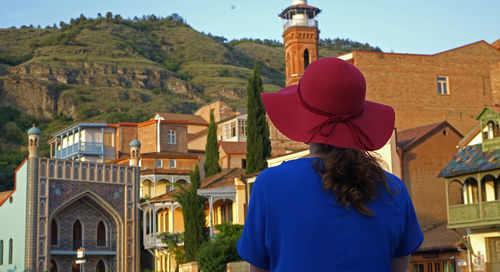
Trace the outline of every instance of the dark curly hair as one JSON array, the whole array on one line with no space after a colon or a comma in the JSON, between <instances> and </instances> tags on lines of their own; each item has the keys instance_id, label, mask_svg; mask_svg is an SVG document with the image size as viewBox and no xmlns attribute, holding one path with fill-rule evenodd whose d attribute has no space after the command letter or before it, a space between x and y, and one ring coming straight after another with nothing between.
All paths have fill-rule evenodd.
<instances>
[{"instance_id":1,"label":"dark curly hair","mask_svg":"<svg viewBox=\"0 0 500 272\"><path fill-rule=\"evenodd\" d=\"M321 146L320 153L325 155L314 162L314 169L321 175L324 190L333 192L337 201L347 208L352 207L364 215L374 215L375 213L366 206L366 203L376 198L378 185L383 185L392 196L392 193L388 185L386 177L378 159L366 151L362 151L352 148L343 148L322 144L315 144Z\"/></svg>"}]
</instances>

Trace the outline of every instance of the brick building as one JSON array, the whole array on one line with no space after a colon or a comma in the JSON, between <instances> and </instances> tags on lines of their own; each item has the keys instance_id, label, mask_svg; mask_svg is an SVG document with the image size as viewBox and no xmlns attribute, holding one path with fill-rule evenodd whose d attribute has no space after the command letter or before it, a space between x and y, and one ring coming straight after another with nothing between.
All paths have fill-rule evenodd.
<instances>
[{"instance_id":1,"label":"brick building","mask_svg":"<svg viewBox=\"0 0 500 272\"><path fill-rule=\"evenodd\" d=\"M476 126L475 117L478 109L500 99L500 48L497 43L491 45L484 41L480 41L468 45L431 55L401 54L377 52L365 52L355 51L339 57L352 63L362 71L366 79L367 85L367 99L392 106L396 113L396 126L399 130L420 126L434 122L447 121L463 134Z\"/></svg>"}]
</instances>

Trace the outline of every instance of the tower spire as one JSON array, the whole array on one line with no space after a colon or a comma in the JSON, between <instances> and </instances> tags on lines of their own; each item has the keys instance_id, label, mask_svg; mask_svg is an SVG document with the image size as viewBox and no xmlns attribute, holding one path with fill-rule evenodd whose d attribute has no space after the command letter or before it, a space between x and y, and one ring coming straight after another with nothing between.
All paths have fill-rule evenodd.
<instances>
[{"instance_id":1,"label":"tower spire","mask_svg":"<svg viewBox=\"0 0 500 272\"><path fill-rule=\"evenodd\" d=\"M318 58L318 46L319 34L318 23L314 18L322 11L318 8L308 5L306 0L292 0L292 5L283 10L279 16L286 21L283 27L284 29L283 35L285 51L286 69L286 86L297 84L301 78L305 69L310 63Z\"/></svg>"}]
</instances>

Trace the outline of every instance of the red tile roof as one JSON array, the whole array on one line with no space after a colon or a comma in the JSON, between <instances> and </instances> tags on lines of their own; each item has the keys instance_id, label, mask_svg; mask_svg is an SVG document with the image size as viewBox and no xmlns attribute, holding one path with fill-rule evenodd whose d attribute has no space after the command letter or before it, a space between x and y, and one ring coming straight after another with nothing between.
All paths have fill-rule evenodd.
<instances>
[{"instance_id":1,"label":"red tile roof","mask_svg":"<svg viewBox=\"0 0 500 272\"><path fill-rule=\"evenodd\" d=\"M402 130L397 132L397 146L406 150L410 149L426 136L431 134L437 131L446 126L450 127L453 130L461 137L463 137L461 133L459 132L452 126L448 122L444 121L443 122L435 123L413 128Z\"/></svg>"},{"instance_id":2,"label":"red tile roof","mask_svg":"<svg viewBox=\"0 0 500 272\"><path fill-rule=\"evenodd\" d=\"M497 48L497 50L500 50L500 39L497 40L491 44L493 47Z\"/></svg>"},{"instance_id":3,"label":"red tile roof","mask_svg":"<svg viewBox=\"0 0 500 272\"><path fill-rule=\"evenodd\" d=\"M0 192L0 206L5 202L6 202L9 197L13 192L13 190L8 190L10 191L6 191Z\"/></svg>"},{"instance_id":4,"label":"red tile roof","mask_svg":"<svg viewBox=\"0 0 500 272\"><path fill-rule=\"evenodd\" d=\"M193 124L204 125L208 126L208 125L207 121L200 116L198 115L190 114L186 114L166 113L155 113L161 116L164 120L180 121L184 121L188 123L189 124Z\"/></svg>"},{"instance_id":5,"label":"red tile roof","mask_svg":"<svg viewBox=\"0 0 500 272\"><path fill-rule=\"evenodd\" d=\"M448 249L456 249L464 247L461 240L452 230L447 229L447 223L443 222L428 227L422 230L424 235L424 240L421 246L418 250L419 251L441 250ZM457 229L458 233L463 237L466 233L466 229Z\"/></svg>"},{"instance_id":6,"label":"red tile roof","mask_svg":"<svg viewBox=\"0 0 500 272\"><path fill-rule=\"evenodd\" d=\"M225 153L228 154L246 154L246 142L236 142L223 141L219 142L220 146Z\"/></svg>"},{"instance_id":7,"label":"red tile roof","mask_svg":"<svg viewBox=\"0 0 500 272\"><path fill-rule=\"evenodd\" d=\"M240 168L232 168L230 169L226 169L214 175L207 178L202 179L200 189L208 189L225 187L233 185L235 185L235 183L234 179L236 178L240 178L245 174L245 170Z\"/></svg>"}]
</instances>

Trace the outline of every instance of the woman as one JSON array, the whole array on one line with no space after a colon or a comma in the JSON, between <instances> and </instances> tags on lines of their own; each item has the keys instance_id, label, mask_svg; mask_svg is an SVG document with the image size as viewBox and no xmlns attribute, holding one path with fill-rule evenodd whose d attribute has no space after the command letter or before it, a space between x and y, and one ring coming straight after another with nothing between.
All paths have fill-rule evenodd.
<instances>
[{"instance_id":1,"label":"woman","mask_svg":"<svg viewBox=\"0 0 500 272\"><path fill-rule=\"evenodd\" d=\"M394 112L391 107L365 100L366 84L362 73L352 64L336 58L323 58L310 64L298 85L290 86L277 92L262 95L265 108L272 122L283 134L294 140L309 143L310 155L301 159L285 162L279 166L267 169L259 175L253 187L247 217L242 236L238 244L239 255L251 265L252 271L407 271L410 254L418 248L424 239L417 221L413 207L405 186L400 179L383 171L377 160L366 151L381 149L391 136L394 126Z\"/></svg>"}]
</instances>

